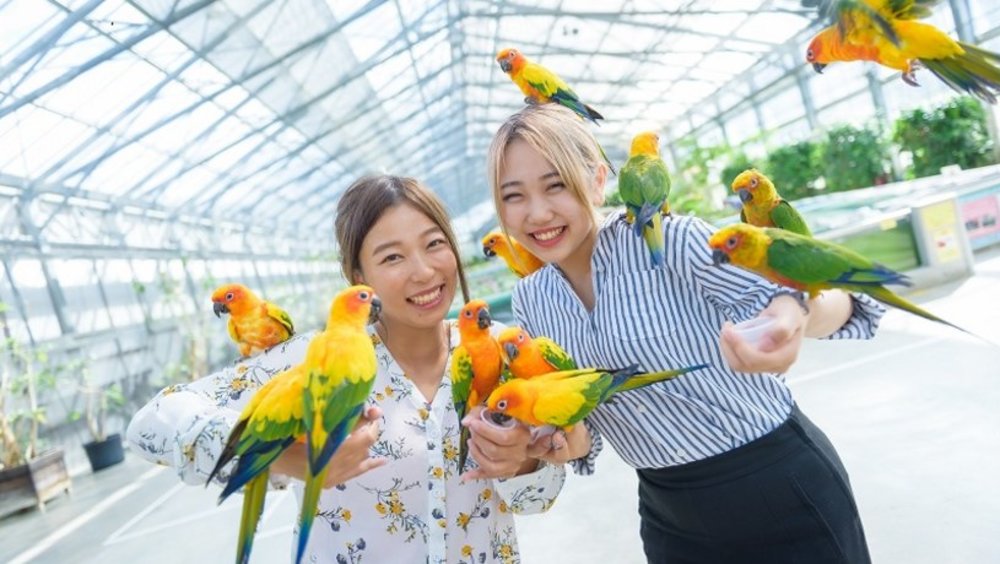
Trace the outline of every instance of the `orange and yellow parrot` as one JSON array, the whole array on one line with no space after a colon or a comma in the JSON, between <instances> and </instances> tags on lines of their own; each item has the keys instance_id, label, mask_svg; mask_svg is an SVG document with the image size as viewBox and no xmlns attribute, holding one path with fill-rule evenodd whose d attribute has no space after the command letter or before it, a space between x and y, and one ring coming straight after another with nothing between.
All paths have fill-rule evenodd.
<instances>
[{"instance_id":1,"label":"orange and yellow parrot","mask_svg":"<svg viewBox=\"0 0 1000 564\"><path fill-rule=\"evenodd\" d=\"M520 278L524 278L543 267L545 263L514 239L507 236L500 229L495 229L483 237L482 242L483 253L487 257L500 256L512 272Z\"/></svg>"},{"instance_id":2,"label":"orange and yellow parrot","mask_svg":"<svg viewBox=\"0 0 1000 564\"><path fill-rule=\"evenodd\" d=\"M492 323L486 301L475 299L465 304L459 312L458 323L460 342L452 354L450 369L452 389L452 398L460 423L472 407L482 403L499 383L503 365L500 347L489 331ZM460 434L458 472L462 473L468 454L469 429L462 424Z\"/></svg>"},{"instance_id":3,"label":"orange and yellow parrot","mask_svg":"<svg viewBox=\"0 0 1000 564\"><path fill-rule=\"evenodd\" d=\"M242 564L248 561L257 525L264 505L270 465L296 440L306 443L308 463L305 473L305 490L300 511L296 563L301 561L317 509L318 499L327 474L327 465L334 453L353 429L361 415L375 378L377 367L374 346L365 326L377 316L381 303L369 286L357 285L343 290L334 298L325 330L310 340L304 362L275 376L257 391L245 407L230 434L223 452L209 477L209 483L234 456L239 458L220 496L220 502L244 486L244 499L237 550L237 562Z\"/></svg>"},{"instance_id":4,"label":"orange and yellow parrot","mask_svg":"<svg viewBox=\"0 0 1000 564\"><path fill-rule=\"evenodd\" d=\"M578 368L575 362L569 354L556 343L547 337L541 336L533 338L522 328L515 326L505 328L499 335L497 339L511 375L515 378L530 378L558 371L571 370Z\"/></svg>"},{"instance_id":5,"label":"orange and yellow parrot","mask_svg":"<svg viewBox=\"0 0 1000 564\"><path fill-rule=\"evenodd\" d=\"M841 17L847 23L845 27L829 28L823 30L811 41L806 53L806 60L820 73L828 63L839 61L868 60L902 72L903 81L918 87L914 74L919 67L925 67L954 90L973 95L989 103L996 103L996 96L1000 89L1000 55L953 39L935 26L917 21L931 14L930 6L937 0L863 0L863 4L875 12L891 26L891 37L867 15L851 14Z\"/></svg>"},{"instance_id":6,"label":"orange and yellow parrot","mask_svg":"<svg viewBox=\"0 0 1000 564\"><path fill-rule=\"evenodd\" d=\"M228 324L229 335L238 346L242 356L246 357L253 353L270 348L290 338L294 333L292 320L286 312L272 303L261 299L245 286L240 284L227 284L215 289L211 298L215 315L220 318L223 313L231 314Z\"/></svg>"},{"instance_id":7,"label":"orange and yellow parrot","mask_svg":"<svg viewBox=\"0 0 1000 564\"><path fill-rule=\"evenodd\" d=\"M777 192L772 181L764 174L755 169L749 169L739 174L733 181L731 186L733 191L737 193L742 203L740 217L742 221L759 227L774 227L788 230L802 235L811 236L811 232L803 218L791 204L781 198Z\"/></svg>"},{"instance_id":8,"label":"orange and yellow parrot","mask_svg":"<svg viewBox=\"0 0 1000 564\"><path fill-rule=\"evenodd\" d=\"M519 88L526 97L525 102L529 104L542 104L552 102L562 105L572 110L583 118L591 121L595 124L604 117L591 107L583 103L575 92L557 75L545 67L530 61L515 48L505 48L498 53L496 60L501 68Z\"/></svg>"},{"instance_id":9,"label":"orange and yellow parrot","mask_svg":"<svg viewBox=\"0 0 1000 564\"><path fill-rule=\"evenodd\" d=\"M834 288L866 294L883 303L935 322L941 323L967 333L971 333L919 307L886 288L886 284L911 285L906 276L874 262L847 248L781 229L761 228L747 224L733 224L720 229L709 238L709 245L712 249L713 262L717 265L729 263L756 273L773 282L808 294L814 299L821 291Z\"/></svg>"},{"instance_id":10,"label":"orange and yellow parrot","mask_svg":"<svg viewBox=\"0 0 1000 564\"><path fill-rule=\"evenodd\" d=\"M500 385L488 398L489 417L496 423L502 425L512 417L529 426L540 427L551 425L567 432L613 394L624 391L632 390L679 376L708 366L700 365L681 369L651 373L640 373L637 364L625 369L612 371L590 368L554 372L527 379L513 378Z\"/></svg>"}]
</instances>

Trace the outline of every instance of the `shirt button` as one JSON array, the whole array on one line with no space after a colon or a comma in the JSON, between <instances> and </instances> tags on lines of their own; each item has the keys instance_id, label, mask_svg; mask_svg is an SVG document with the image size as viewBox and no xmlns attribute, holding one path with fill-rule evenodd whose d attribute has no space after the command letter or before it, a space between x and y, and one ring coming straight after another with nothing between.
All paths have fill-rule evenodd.
<instances>
[{"instance_id":1,"label":"shirt button","mask_svg":"<svg viewBox=\"0 0 1000 564\"><path fill-rule=\"evenodd\" d=\"M686 450L682 449L677 449L675 453L677 457L682 458L682 459L687 457L687 453Z\"/></svg>"}]
</instances>

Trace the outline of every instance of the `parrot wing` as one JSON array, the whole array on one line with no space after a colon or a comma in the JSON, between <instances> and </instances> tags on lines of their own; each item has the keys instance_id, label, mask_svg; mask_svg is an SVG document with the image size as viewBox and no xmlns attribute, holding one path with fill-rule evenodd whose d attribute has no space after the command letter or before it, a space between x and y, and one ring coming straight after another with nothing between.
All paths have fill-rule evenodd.
<instances>
[{"instance_id":1,"label":"parrot wing","mask_svg":"<svg viewBox=\"0 0 1000 564\"><path fill-rule=\"evenodd\" d=\"M623 200L635 215L637 220L634 224L637 233L641 233L641 228L649 223L653 213L659 213L668 196L671 182L666 166L661 159L645 155L636 155L629 158L625 165L621 169L619 177L619 192Z\"/></svg>"},{"instance_id":2,"label":"parrot wing","mask_svg":"<svg viewBox=\"0 0 1000 564\"><path fill-rule=\"evenodd\" d=\"M767 252L768 265L780 275L795 281L811 285L822 284L829 284L835 287L868 287L891 283L907 284L906 277L841 246L775 229L765 229L772 240Z\"/></svg>"},{"instance_id":3,"label":"parrot wing","mask_svg":"<svg viewBox=\"0 0 1000 564\"><path fill-rule=\"evenodd\" d=\"M574 425L588 415L601 401L605 391L611 384L611 375L607 373L597 372L591 370L557 380L532 380L532 388L537 395L533 415L538 419L552 425L563 427Z\"/></svg>"},{"instance_id":4,"label":"parrot wing","mask_svg":"<svg viewBox=\"0 0 1000 564\"><path fill-rule=\"evenodd\" d=\"M873 29L888 39L895 45L899 45L900 41L892 24L889 20L891 16L887 5L893 0L801 0L801 6L817 8L821 18L829 24L837 25L841 38L850 42L860 34L870 37L870 33Z\"/></svg>"},{"instance_id":5,"label":"parrot wing","mask_svg":"<svg viewBox=\"0 0 1000 564\"><path fill-rule=\"evenodd\" d=\"M549 338L542 336L533 339L538 347L544 359L557 370L573 370L577 368L576 362L565 350Z\"/></svg>"},{"instance_id":6,"label":"parrot wing","mask_svg":"<svg viewBox=\"0 0 1000 564\"><path fill-rule=\"evenodd\" d=\"M293 322L289 314L277 306L269 302L266 302L266 311L268 316L273 319L286 328L289 334L290 335L294 334Z\"/></svg>"},{"instance_id":7,"label":"parrot wing","mask_svg":"<svg viewBox=\"0 0 1000 564\"><path fill-rule=\"evenodd\" d=\"M228 333L230 337L234 342L238 343L242 343L239 333L235 320L231 315L227 325Z\"/></svg>"},{"instance_id":8,"label":"parrot wing","mask_svg":"<svg viewBox=\"0 0 1000 564\"><path fill-rule=\"evenodd\" d=\"M471 393L474 376L472 357L464 346L460 345L454 349L452 356L450 370L452 390L452 399L458 419L460 423L468 412L469 406L469 397ZM468 445L469 431L466 426L460 424L459 442L458 470L460 474L464 469L466 460L468 456Z\"/></svg>"},{"instance_id":9,"label":"parrot wing","mask_svg":"<svg viewBox=\"0 0 1000 564\"><path fill-rule=\"evenodd\" d=\"M582 117L594 121L604 118L601 114L581 101L578 95L556 74L542 66L534 63L529 63L521 70L521 76L526 83L536 90L559 104L571 109Z\"/></svg>"},{"instance_id":10,"label":"parrot wing","mask_svg":"<svg viewBox=\"0 0 1000 564\"><path fill-rule=\"evenodd\" d=\"M777 205L770 212L771 221L776 227L802 235L807 236L812 236L811 232L802 216L797 212L791 204L784 200L779 200Z\"/></svg>"}]
</instances>

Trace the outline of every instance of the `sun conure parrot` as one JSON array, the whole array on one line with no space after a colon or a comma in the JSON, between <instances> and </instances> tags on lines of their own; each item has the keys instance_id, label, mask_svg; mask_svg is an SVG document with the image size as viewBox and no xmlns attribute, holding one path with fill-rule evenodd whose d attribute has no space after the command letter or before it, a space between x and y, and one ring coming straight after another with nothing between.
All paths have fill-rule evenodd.
<instances>
[{"instance_id":1,"label":"sun conure parrot","mask_svg":"<svg viewBox=\"0 0 1000 564\"><path fill-rule=\"evenodd\" d=\"M300 515L296 563L301 561L317 508L318 498L326 477L328 462L358 421L375 378L377 363L373 344L365 327L377 317L381 304L370 287L356 284L335 295L325 329L310 340L304 361L270 380L256 392L245 407L230 434L224 449L209 477L209 483L233 457L239 458L220 497L220 503L244 485L244 502L238 542L237 563L245 563L248 559L266 493L269 467L287 447L297 440L306 444L308 463Z\"/></svg>"},{"instance_id":2,"label":"sun conure parrot","mask_svg":"<svg viewBox=\"0 0 1000 564\"><path fill-rule=\"evenodd\" d=\"M717 265L729 263L754 272L775 283L806 293L814 299L821 291L834 288L866 294L881 302L935 322L941 323L971 334L967 331L930 313L886 288L885 284L911 285L906 276L874 262L855 252L839 245L775 228L761 228L747 224L733 224L720 229L709 238L709 245L712 249L713 262Z\"/></svg>"},{"instance_id":3,"label":"sun conure parrot","mask_svg":"<svg viewBox=\"0 0 1000 564\"><path fill-rule=\"evenodd\" d=\"M483 237L482 242L483 253L487 257L500 256L512 272L520 278L527 276L543 267L545 263L514 239L509 237L498 229L490 232Z\"/></svg>"},{"instance_id":4,"label":"sun conure parrot","mask_svg":"<svg viewBox=\"0 0 1000 564\"><path fill-rule=\"evenodd\" d=\"M226 284L216 289L212 294L213 310L218 318L223 313L231 314L228 324L229 335L239 347L241 355L245 357L255 352L267 349L287 340L294 334L293 324L289 315L279 307L270 302L261 299L245 286L240 284Z\"/></svg>"},{"instance_id":5,"label":"sun conure parrot","mask_svg":"<svg viewBox=\"0 0 1000 564\"><path fill-rule=\"evenodd\" d=\"M492 322L486 302L476 298L465 304L459 312L458 323L460 342L452 354L450 369L452 389L452 398L459 421L463 419L471 407L481 404L499 383L503 365L500 347L490 332ZM463 472L468 453L469 429L462 424L460 431L458 473Z\"/></svg>"},{"instance_id":6,"label":"sun conure parrot","mask_svg":"<svg viewBox=\"0 0 1000 564\"><path fill-rule=\"evenodd\" d=\"M670 175L664 162L659 155L659 136L654 132L644 132L634 136L630 147L629 158L620 171L618 186L619 193L626 206L626 220L632 225L635 235L643 238L650 251L653 264L658 267L664 265L664 237L661 220L661 214L669 213L668 199L671 184Z\"/></svg>"},{"instance_id":7,"label":"sun conure parrot","mask_svg":"<svg viewBox=\"0 0 1000 564\"><path fill-rule=\"evenodd\" d=\"M838 33L842 36L850 35L860 27L865 29L872 28L879 29L892 43L899 43L889 19L878 9L879 0L801 0L801 6L817 8L819 12L820 20L824 21L836 28ZM917 3L926 4L928 0L916 0ZM929 0L934 3L939 0Z\"/></svg>"},{"instance_id":8,"label":"sun conure parrot","mask_svg":"<svg viewBox=\"0 0 1000 564\"><path fill-rule=\"evenodd\" d=\"M732 182L732 190L737 193L742 203L740 217L742 221L759 227L774 227L783 229L807 236L812 235L805 221L792 205L780 197L775 188L773 183L767 176L755 169L749 169L739 174Z\"/></svg>"},{"instance_id":9,"label":"sun conure parrot","mask_svg":"<svg viewBox=\"0 0 1000 564\"><path fill-rule=\"evenodd\" d=\"M497 337L503 356L511 375L516 378L529 378L563 370L572 370L578 368L571 356L556 343L546 336L532 337L521 327L512 326L504 329Z\"/></svg>"},{"instance_id":10,"label":"sun conure parrot","mask_svg":"<svg viewBox=\"0 0 1000 564\"><path fill-rule=\"evenodd\" d=\"M905 82L918 87L914 73L921 66L925 67L956 91L970 94L990 103L996 103L996 96L1000 89L1000 55L953 39L935 26L916 21L930 15L931 0L863 0L889 22L898 41L894 42L886 35L881 27L863 24L863 20L857 20L852 32L845 34L823 30L812 40L805 57L819 73L831 62L842 60L869 60L900 71Z\"/></svg>"},{"instance_id":11,"label":"sun conure parrot","mask_svg":"<svg viewBox=\"0 0 1000 564\"><path fill-rule=\"evenodd\" d=\"M500 385L486 400L490 418L500 425L513 418L529 426L539 427L550 425L567 432L615 393L635 389L658 382L671 379L706 366L701 365L675 370L650 373L640 373L637 365L614 371L590 368L554 372L527 379L513 378Z\"/></svg>"}]
</instances>

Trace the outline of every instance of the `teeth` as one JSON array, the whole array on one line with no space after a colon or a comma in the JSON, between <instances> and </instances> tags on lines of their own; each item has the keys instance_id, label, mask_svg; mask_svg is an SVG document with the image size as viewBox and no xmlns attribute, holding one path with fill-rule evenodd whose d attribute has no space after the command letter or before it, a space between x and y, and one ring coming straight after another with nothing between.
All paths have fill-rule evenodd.
<instances>
[{"instance_id":1,"label":"teeth","mask_svg":"<svg viewBox=\"0 0 1000 564\"><path fill-rule=\"evenodd\" d=\"M552 239L562 233L563 229L562 227L547 231L534 233L533 236L537 239L543 241L547 241Z\"/></svg>"},{"instance_id":2,"label":"teeth","mask_svg":"<svg viewBox=\"0 0 1000 564\"><path fill-rule=\"evenodd\" d=\"M441 293L441 288L439 287L431 292L424 294L416 296L410 298L410 301L419 305L425 305L431 303L437 299L438 299Z\"/></svg>"}]
</instances>

